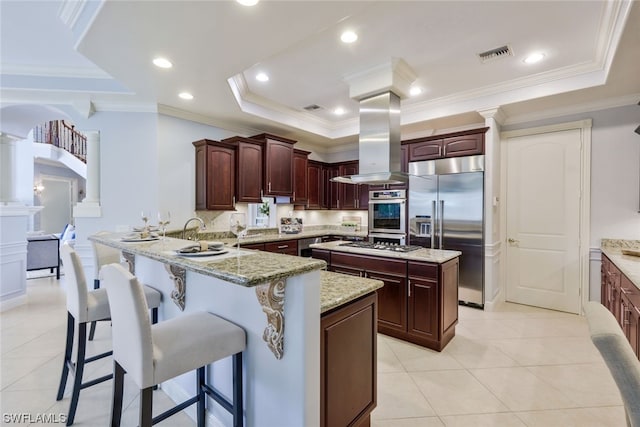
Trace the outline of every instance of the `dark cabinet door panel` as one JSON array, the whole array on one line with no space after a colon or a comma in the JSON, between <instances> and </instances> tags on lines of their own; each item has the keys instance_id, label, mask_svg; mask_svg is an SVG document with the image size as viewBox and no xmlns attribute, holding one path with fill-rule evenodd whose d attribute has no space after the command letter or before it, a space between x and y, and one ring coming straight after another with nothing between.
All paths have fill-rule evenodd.
<instances>
[{"instance_id":1,"label":"dark cabinet door panel","mask_svg":"<svg viewBox=\"0 0 640 427\"><path fill-rule=\"evenodd\" d=\"M454 137L444 139L443 148L443 157L450 157L465 156L483 154L484 150L484 133L480 134L476 134Z\"/></svg>"},{"instance_id":2,"label":"dark cabinet door panel","mask_svg":"<svg viewBox=\"0 0 640 427\"><path fill-rule=\"evenodd\" d=\"M406 278L402 277L389 275L376 272L367 272L366 277L372 279L384 281L384 286L377 290L378 298L378 317L379 325L386 328L395 329L399 331L406 331L406 309L407 303L406 298L407 294L406 289Z\"/></svg>"},{"instance_id":3,"label":"dark cabinet door panel","mask_svg":"<svg viewBox=\"0 0 640 427\"><path fill-rule=\"evenodd\" d=\"M207 182L207 209L212 210L234 210L235 182L235 150L223 147L209 146L208 149Z\"/></svg>"},{"instance_id":4,"label":"dark cabinet door panel","mask_svg":"<svg viewBox=\"0 0 640 427\"><path fill-rule=\"evenodd\" d=\"M237 202L262 203L263 156L263 149L261 145L244 143L238 143L238 168L237 172L238 176Z\"/></svg>"},{"instance_id":5,"label":"dark cabinet door panel","mask_svg":"<svg viewBox=\"0 0 640 427\"><path fill-rule=\"evenodd\" d=\"M417 335L434 340L439 340L438 315L438 286L437 281L422 280L415 278L410 278L409 283L410 295L408 299L408 332Z\"/></svg>"}]
</instances>

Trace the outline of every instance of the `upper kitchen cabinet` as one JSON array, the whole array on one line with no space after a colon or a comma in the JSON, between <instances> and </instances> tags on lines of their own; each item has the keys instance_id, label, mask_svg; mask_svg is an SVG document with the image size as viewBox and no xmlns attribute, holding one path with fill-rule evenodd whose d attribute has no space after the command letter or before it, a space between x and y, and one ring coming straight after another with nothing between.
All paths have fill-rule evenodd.
<instances>
[{"instance_id":1,"label":"upper kitchen cabinet","mask_svg":"<svg viewBox=\"0 0 640 427\"><path fill-rule=\"evenodd\" d=\"M484 136L488 128L480 128L471 130L442 135L430 136L401 142L407 148L408 162L434 159L484 154Z\"/></svg>"},{"instance_id":2,"label":"upper kitchen cabinet","mask_svg":"<svg viewBox=\"0 0 640 427\"><path fill-rule=\"evenodd\" d=\"M238 136L222 140L222 142L231 144L236 147L236 201L250 203L262 203L263 183L263 142Z\"/></svg>"},{"instance_id":3,"label":"upper kitchen cabinet","mask_svg":"<svg viewBox=\"0 0 640 427\"><path fill-rule=\"evenodd\" d=\"M269 134L264 133L250 137L264 143L264 151L263 155L264 163L264 173L263 188L265 196L282 196L293 197L293 158L294 150L293 146L296 141Z\"/></svg>"},{"instance_id":4,"label":"upper kitchen cabinet","mask_svg":"<svg viewBox=\"0 0 640 427\"><path fill-rule=\"evenodd\" d=\"M308 199L307 206L308 209L320 209L327 208L324 196L325 190L325 185L326 173L324 164L320 162L309 160L307 168L307 195Z\"/></svg>"},{"instance_id":5,"label":"upper kitchen cabinet","mask_svg":"<svg viewBox=\"0 0 640 427\"><path fill-rule=\"evenodd\" d=\"M196 179L196 210L235 210L235 183L236 151L234 146L216 141L204 139L192 143L195 147Z\"/></svg>"},{"instance_id":6,"label":"upper kitchen cabinet","mask_svg":"<svg viewBox=\"0 0 640 427\"><path fill-rule=\"evenodd\" d=\"M293 161L293 173L294 177L293 182L293 190L292 203L298 205L307 205L309 200L308 194L309 190L308 171L308 156L311 152L295 149L294 148Z\"/></svg>"}]
</instances>

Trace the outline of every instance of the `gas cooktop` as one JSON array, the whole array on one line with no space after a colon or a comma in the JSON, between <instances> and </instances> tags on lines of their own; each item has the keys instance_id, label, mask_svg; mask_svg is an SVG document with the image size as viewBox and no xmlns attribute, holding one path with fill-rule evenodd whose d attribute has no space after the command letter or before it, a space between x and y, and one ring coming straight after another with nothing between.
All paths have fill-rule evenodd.
<instances>
[{"instance_id":1,"label":"gas cooktop","mask_svg":"<svg viewBox=\"0 0 640 427\"><path fill-rule=\"evenodd\" d=\"M381 243L374 243L366 241L359 241L357 242L343 243L338 246L342 246L360 248L368 249L385 250L397 252L409 252L423 248L421 246L409 245L397 245Z\"/></svg>"}]
</instances>

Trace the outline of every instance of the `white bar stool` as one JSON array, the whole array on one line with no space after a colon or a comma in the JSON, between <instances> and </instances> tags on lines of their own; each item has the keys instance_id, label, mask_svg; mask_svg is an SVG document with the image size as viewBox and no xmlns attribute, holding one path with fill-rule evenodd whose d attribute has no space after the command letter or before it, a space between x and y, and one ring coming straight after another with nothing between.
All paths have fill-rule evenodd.
<instances>
[{"instance_id":1,"label":"white bar stool","mask_svg":"<svg viewBox=\"0 0 640 427\"><path fill-rule=\"evenodd\" d=\"M111 306L114 356L114 382L111 427L119 427L121 421L124 374L129 373L133 381L140 389L140 402L139 427L149 427L197 402L197 427L205 427L205 396L208 395L233 415L234 427L243 426L242 353L246 347L246 335L243 329L234 324L207 312L195 312L151 325L142 287L136 278L119 264L112 264L103 268L102 279L107 291ZM152 390L155 385L190 371L197 369L197 395L152 419ZM205 367L213 362L233 355L233 403L205 382Z\"/></svg>"},{"instance_id":2,"label":"white bar stool","mask_svg":"<svg viewBox=\"0 0 640 427\"><path fill-rule=\"evenodd\" d=\"M106 289L88 291L84 271L79 256L66 242L62 247L61 254L65 268L65 272L67 288L66 292L68 316L65 352L61 377L56 400L62 400L69 372L74 375L73 388L66 425L69 426L73 424L78 403L80 390L113 378L112 374L107 375L82 383L84 364L112 355L112 351L110 351L86 358L86 344L87 340L86 327L88 322L110 320L110 310ZM148 306L154 310L154 318L157 318L157 310L161 301L161 293L145 285L144 293ZM77 348L76 360L72 362L72 357L74 341L74 332L76 321L78 325Z\"/></svg>"},{"instance_id":3,"label":"white bar stool","mask_svg":"<svg viewBox=\"0 0 640 427\"><path fill-rule=\"evenodd\" d=\"M121 254L120 250L104 245L92 241L93 252L94 256L94 289L100 289L100 271L103 266L114 263L119 263L120 261ZM95 333L97 321L93 321L90 326L89 341L93 340ZM96 233L97 236L111 233L103 231ZM153 321L156 323L157 319Z\"/></svg>"}]
</instances>

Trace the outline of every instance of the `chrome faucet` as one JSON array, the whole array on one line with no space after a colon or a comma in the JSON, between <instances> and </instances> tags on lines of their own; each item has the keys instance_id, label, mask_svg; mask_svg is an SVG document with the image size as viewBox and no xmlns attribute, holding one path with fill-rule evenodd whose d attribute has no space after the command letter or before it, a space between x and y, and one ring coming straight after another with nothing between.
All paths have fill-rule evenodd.
<instances>
[{"instance_id":1,"label":"chrome faucet","mask_svg":"<svg viewBox=\"0 0 640 427\"><path fill-rule=\"evenodd\" d=\"M185 239L186 230L187 226L191 221L196 220L200 222L200 227L198 231L202 229L206 229L206 226L204 222L201 218L197 217L191 217L193 218L189 218L184 225L182 233L182 239Z\"/></svg>"}]
</instances>

